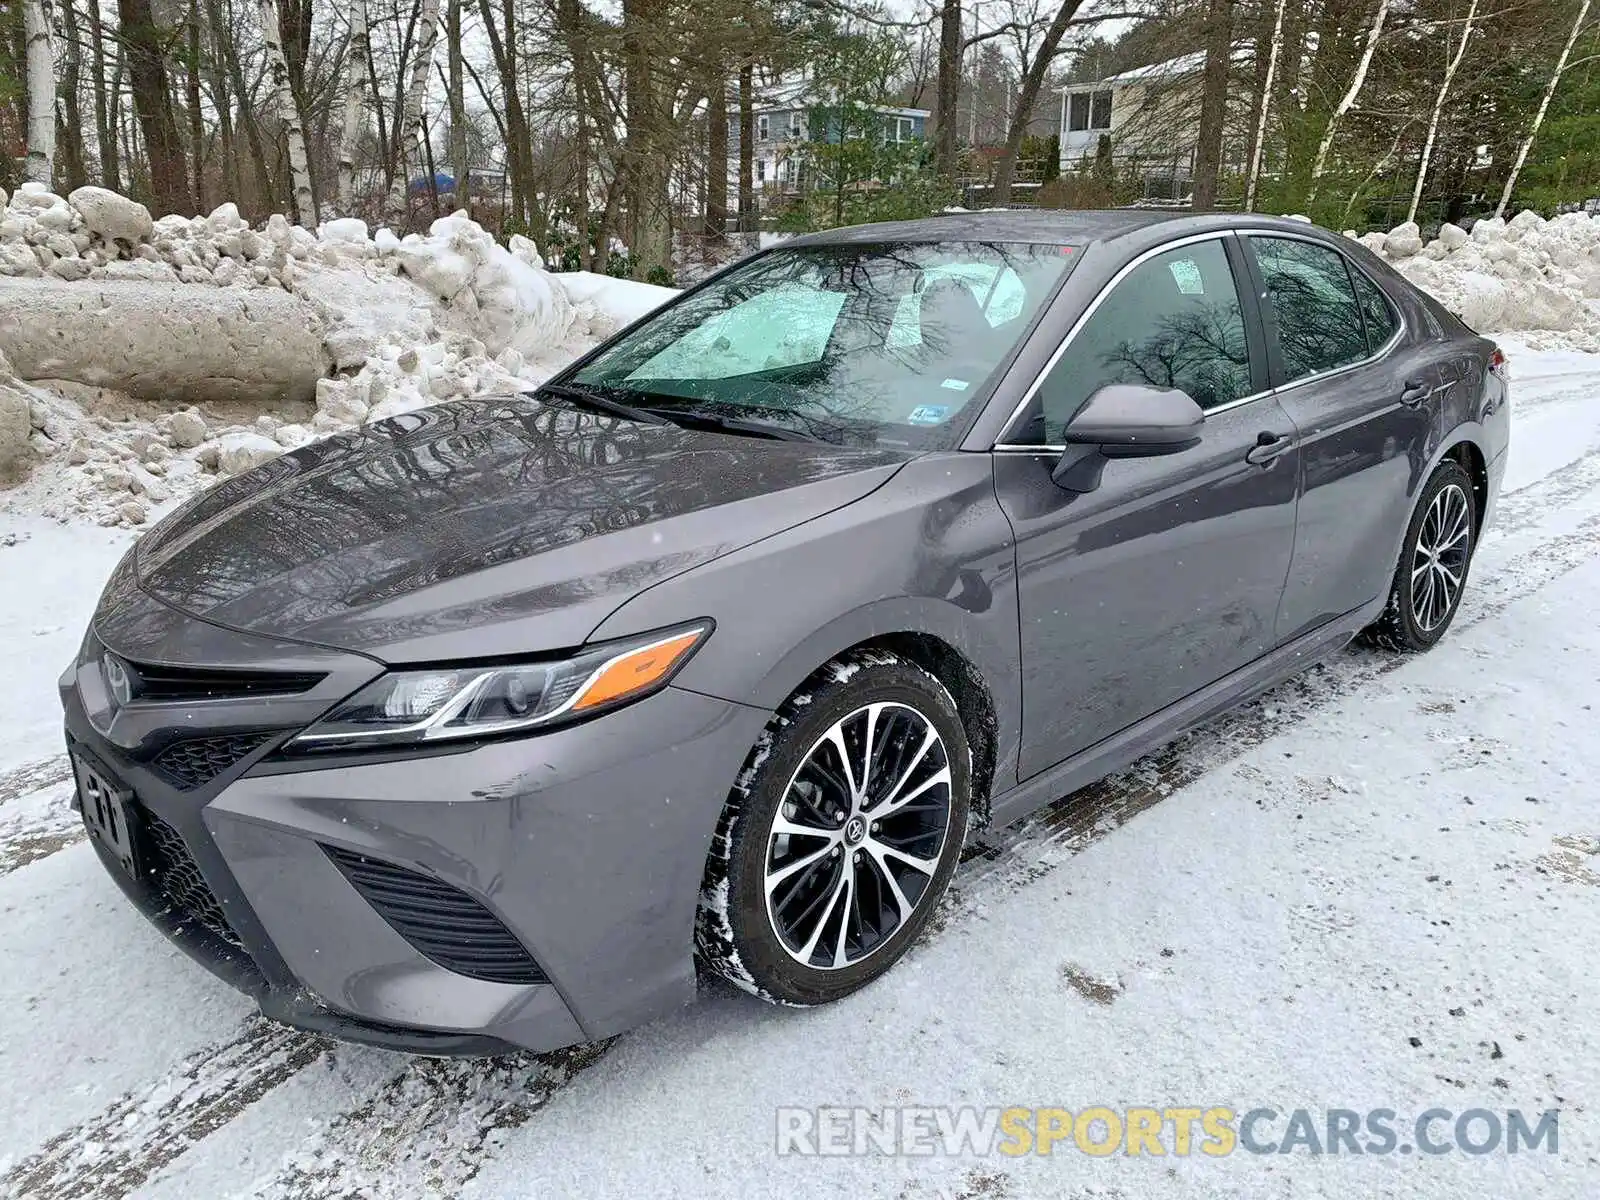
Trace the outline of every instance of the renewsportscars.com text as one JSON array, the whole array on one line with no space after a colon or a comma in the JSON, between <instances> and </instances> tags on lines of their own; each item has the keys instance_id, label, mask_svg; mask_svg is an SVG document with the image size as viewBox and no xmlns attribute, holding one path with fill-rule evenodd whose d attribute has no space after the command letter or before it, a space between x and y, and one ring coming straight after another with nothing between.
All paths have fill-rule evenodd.
<instances>
[{"instance_id":1,"label":"renewsportscars.com text","mask_svg":"<svg viewBox=\"0 0 1600 1200\"><path fill-rule=\"evenodd\" d=\"M1062 1151L1101 1157L1117 1155L1225 1157L1241 1152L1257 1155L1407 1155L1559 1153L1559 1110L1539 1111L1429 1108L1410 1116L1385 1108L1278 1109L1264 1105L1240 1111L1227 1107L1090 1107L1075 1111L1058 1107L893 1106L880 1108L827 1106L779 1108L776 1115L776 1153L783 1156L946 1155L1048 1155Z\"/></svg>"}]
</instances>

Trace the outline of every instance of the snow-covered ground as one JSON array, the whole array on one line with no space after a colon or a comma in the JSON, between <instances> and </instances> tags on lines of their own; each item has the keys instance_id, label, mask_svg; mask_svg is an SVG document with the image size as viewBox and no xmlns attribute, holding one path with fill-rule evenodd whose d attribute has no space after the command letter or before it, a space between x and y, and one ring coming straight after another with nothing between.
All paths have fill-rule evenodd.
<instances>
[{"instance_id":1,"label":"snow-covered ground","mask_svg":"<svg viewBox=\"0 0 1600 1200\"><path fill-rule=\"evenodd\" d=\"M470 1063L418 1060L326 1042L271 1024L169 945L126 904L82 840L70 812L52 687L129 532L0 513L0 964L0 1196L201 1197L625 1196L1056 1197L1593 1197L1600 1150L1600 974L1594 966L1600 915L1600 739L1594 735L1600 686L1600 356L1513 348L1515 445L1497 524L1482 545L1458 623L1435 652L1409 660L1354 649L1109 781L982 841L968 856L935 929L888 978L827 1010L783 1011L717 986L684 1012L601 1047ZM1085 1156L1064 1142L1050 1155L780 1157L776 1109L833 1105L1228 1108L1396 1110L1403 1122L1427 1109L1560 1110L1559 1153L1404 1155Z\"/></svg>"}]
</instances>

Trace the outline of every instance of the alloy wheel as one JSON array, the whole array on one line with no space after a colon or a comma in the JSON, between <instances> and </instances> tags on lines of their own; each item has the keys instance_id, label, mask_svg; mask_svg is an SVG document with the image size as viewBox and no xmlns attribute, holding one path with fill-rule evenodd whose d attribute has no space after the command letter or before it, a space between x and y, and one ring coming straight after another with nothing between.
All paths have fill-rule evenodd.
<instances>
[{"instance_id":1,"label":"alloy wheel","mask_svg":"<svg viewBox=\"0 0 1600 1200\"><path fill-rule=\"evenodd\" d=\"M831 725L813 745L791 777L768 836L764 882L767 914L773 930L790 958L812 969L837 970L858 964L884 946L912 916L937 872L951 822L952 778L947 749L934 724L920 711L903 703L877 702L858 708Z\"/></svg>"},{"instance_id":2,"label":"alloy wheel","mask_svg":"<svg viewBox=\"0 0 1600 1200\"><path fill-rule=\"evenodd\" d=\"M1412 564L1410 591L1412 617L1421 631L1430 633L1444 622L1454 609L1464 581L1470 547L1470 508L1466 494L1458 484L1451 483L1439 491L1431 503L1418 533Z\"/></svg>"}]
</instances>

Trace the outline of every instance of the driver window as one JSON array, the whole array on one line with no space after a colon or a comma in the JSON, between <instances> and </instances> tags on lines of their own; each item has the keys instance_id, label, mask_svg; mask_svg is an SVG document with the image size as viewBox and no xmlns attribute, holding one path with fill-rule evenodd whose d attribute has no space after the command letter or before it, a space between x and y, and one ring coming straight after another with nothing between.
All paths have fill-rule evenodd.
<instances>
[{"instance_id":1,"label":"driver window","mask_svg":"<svg viewBox=\"0 0 1600 1200\"><path fill-rule=\"evenodd\" d=\"M1060 444L1065 426L1095 391L1109 384L1138 384L1183 390L1207 411L1245 396L1253 390L1242 307L1222 240L1207 240L1172 249L1140 264L1108 293L1041 385L1033 414L1016 444Z\"/></svg>"}]
</instances>

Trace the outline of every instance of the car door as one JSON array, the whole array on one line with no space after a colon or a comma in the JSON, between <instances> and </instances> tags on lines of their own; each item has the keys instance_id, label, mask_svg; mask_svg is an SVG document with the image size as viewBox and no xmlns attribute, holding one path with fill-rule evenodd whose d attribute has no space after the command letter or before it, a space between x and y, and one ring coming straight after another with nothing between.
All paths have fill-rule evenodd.
<instances>
[{"instance_id":1,"label":"car door","mask_svg":"<svg viewBox=\"0 0 1600 1200\"><path fill-rule=\"evenodd\" d=\"M1296 543L1278 622L1278 640L1284 643L1372 600L1390 586L1399 538L1408 518L1412 479L1425 468L1439 395L1454 383L1443 376L1444 345L1409 335L1395 302L1343 252L1324 241L1282 233L1248 233L1241 238L1259 280L1272 376L1279 400L1299 430L1302 483Z\"/></svg>"},{"instance_id":2,"label":"car door","mask_svg":"<svg viewBox=\"0 0 1600 1200\"><path fill-rule=\"evenodd\" d=\"M1277 611L1293 547L1298 464L1293 424L1266 388L1264 344L1245 278L1242 251L1231 233L1179 240L1140 255L1118 274L1079 321L995 449L995 487L1015 533L1024 713L1019 772L1026 779L1253 661L1273 647ZM1095 489L1068 491L1051 481L1065 425L1095 390L1113 382L1183 388L1207 411L1201 439L1186 450L1158 457L1109 459Z\"/></svg>"}]
</instances>

